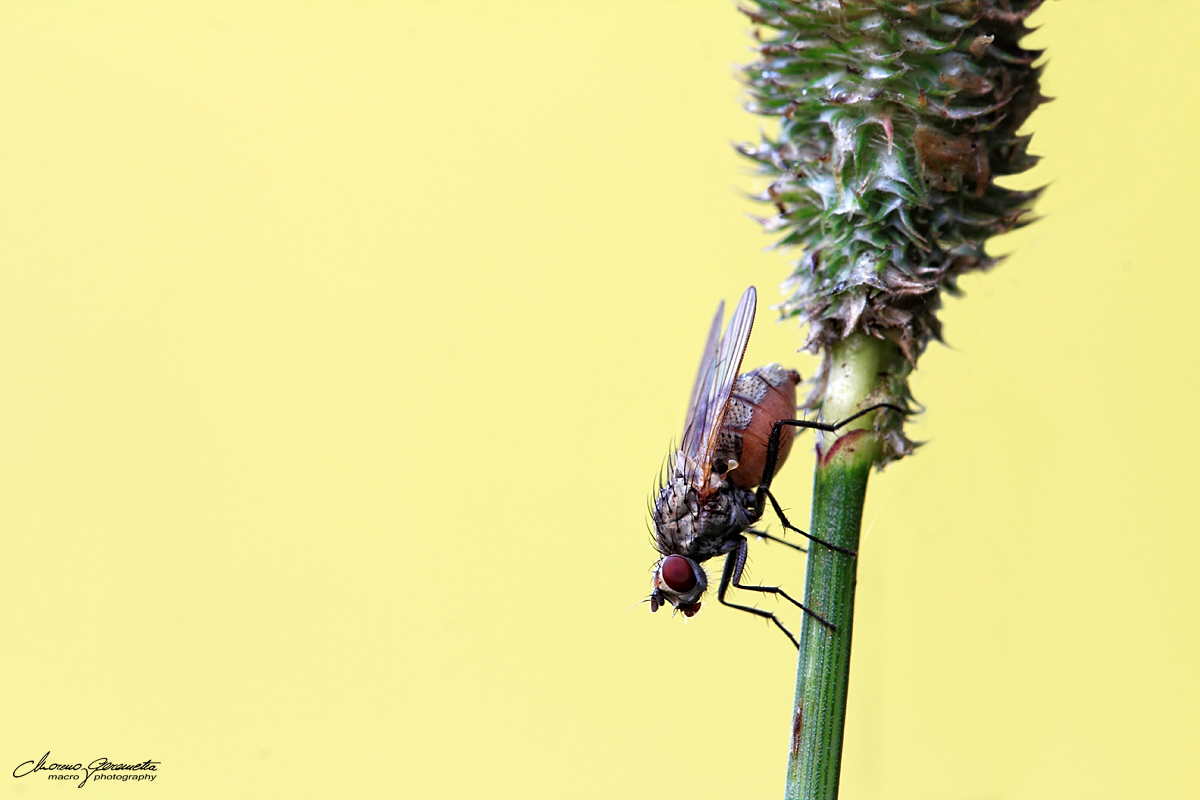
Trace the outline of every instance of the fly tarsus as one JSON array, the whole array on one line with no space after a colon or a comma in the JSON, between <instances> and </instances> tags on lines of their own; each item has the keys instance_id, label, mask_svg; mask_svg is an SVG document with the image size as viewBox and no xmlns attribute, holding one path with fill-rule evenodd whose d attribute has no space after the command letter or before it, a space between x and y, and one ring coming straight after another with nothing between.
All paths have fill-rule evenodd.
<instances>
[{"instance_id":1,"label":"fly tarsus","mask_svg":"<svg viewBox=\"0 0 1200 800\"><path fill-rule=\"evenodd\" d=\"M722 597L719 597L719 601L724 605L731 608L744 611L768 619L785 634L796 648L799 649L799 642L795 637L780 621L775 614L764 610L732 603L726 600ZM748 587L739 587L742 588L750 588Z\"/></svg>"},{"instance_id":2,"label":"fly tarsus","mask_svg":"<svg viewBox=\"0 0 1200 800\"><path fill-rule=\"evenodd\" d=\"M736 588L781 596L813 618L832 632L836 632L837 626L796 600L779 587L741 584L735 581L732 585ZM776 624L783 628L774 615L759 609L749 609L739 606L732 606L746 610L750 610L756 613L769 615ZM796 642L788 631L784 629L785 633Z\"/></svg>"},{"instance_id":3,"label":"fly tarsus","mask_svg":"<svg viewBox=\"0 0 1200 800\"><path fill-rule=\"evenodd\" d=\"M801 552L807 552L806 548L788 541L779 537L774 536L766 532L753 529L748 529L746 533L754 536L781 544Z\"/></svg>"},{"instance_id":4,"label":"fly tarsus","mask_svg":"<svg viewBox=\"0 0 1200 800\"><path fill-rule=\"evenodd\" d=\"M739 537L738 545L727 556L718 590L718 599L723 605L768 619L785 634L798 649L800 644L795 637L782 623L774 613L758 608L732 603L726 599L726 594L730 586L751 591L780 595L825 626L832 632L836 632L836 626L789 595L779 587L774 587L742 584L741 579L747 556L748 546L744 537Z\"/></svg>"},{"instance_id":5,"label":"fly tarsus","mask_svg":"<svg viewBox=\"0 0 1200 800\"><path fill-rule=\"evenodd\" d=\"M765 497L769 500L775 512L778 516L785 529L791 530L802 535L815 542L837 552L853 557L857 555L856 551L844 548L826 541L802 530L801 530L790 523L777 500L768 490L764 490Z\"/></svg>"}]
</instances>

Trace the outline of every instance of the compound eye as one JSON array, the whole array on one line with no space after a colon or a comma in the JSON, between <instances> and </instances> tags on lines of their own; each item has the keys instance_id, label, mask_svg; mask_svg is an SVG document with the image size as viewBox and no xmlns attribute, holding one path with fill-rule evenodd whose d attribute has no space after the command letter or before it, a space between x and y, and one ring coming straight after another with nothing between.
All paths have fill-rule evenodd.
<instances>
[{"instance_id":1,"label":"compound eye","mask_svg":"<svg viewBox=\"0 0 1200 800\"><path fill-rule=\"evenodd\" d=\"M697 583L696 575L688 559L678 555L671 555L664 560L661 569L661 577L668 587L676 593L686 593L695 587Z\"/></svg>"}]
</instances>

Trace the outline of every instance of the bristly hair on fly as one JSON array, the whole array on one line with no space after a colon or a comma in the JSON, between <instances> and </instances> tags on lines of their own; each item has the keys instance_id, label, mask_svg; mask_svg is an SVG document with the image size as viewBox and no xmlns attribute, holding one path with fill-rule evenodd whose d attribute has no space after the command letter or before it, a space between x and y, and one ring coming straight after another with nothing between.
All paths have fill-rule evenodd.
<instances>
[{"instance_id":1,"label":"bristly hair on fly","mask_svg":"<svg viewBox=\"0 0 1200 800\"><path fill-rule=\"evenodd\" d=\"M669 444L668 451L664 456L659 469L652 494L647 497L647 518L645 522L648 535L656 550L658 546L653 523L654 511L656 497L661 493L667 482L667 477L674 464L678 446L676 440L672 438Z\"/></svg>"}]
</instances>

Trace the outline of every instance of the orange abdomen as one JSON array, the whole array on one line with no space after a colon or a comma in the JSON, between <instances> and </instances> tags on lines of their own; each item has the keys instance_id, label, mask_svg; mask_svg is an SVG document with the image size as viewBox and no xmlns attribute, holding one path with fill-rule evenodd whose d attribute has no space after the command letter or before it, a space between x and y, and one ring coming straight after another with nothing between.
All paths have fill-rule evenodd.
<instances>
[{"instance_id":1,"label":"orange abdomen","mask_svg":"<svg viewBox=\"0 0 1200 800\"><path fill-rule=\"evenodd\" d=\"M769 438L774 425L779 419L796 419L796 387L801 378L795 370L788 370L777 364L771 364L743 374L737 378L723 424L720 449L739 464L728 476L733 483L744 488L754 488L761 482L766 463ZM790 451L794 436L794 428L787 426L782 429L776 471L781 469Z\"/></svg>"}]
</instances>

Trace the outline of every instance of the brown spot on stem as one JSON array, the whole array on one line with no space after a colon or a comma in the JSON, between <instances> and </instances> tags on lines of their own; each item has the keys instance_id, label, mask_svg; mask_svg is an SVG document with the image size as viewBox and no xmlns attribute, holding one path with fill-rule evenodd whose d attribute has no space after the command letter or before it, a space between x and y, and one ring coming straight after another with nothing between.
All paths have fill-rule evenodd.
<instances>
[{"instance_id":1,"label":"brown spot on stem","mask_svg":"<svg viewBox=\"0 0 1200 800\"><path fill-rule=\"evenodd\" d=\"M828 450L820 456L821 466L828 466L837 455L845 451L844 456L851 457L860 444L862 438L869 435L868 431L858 428L838 438Z\"/></svg>"},{"instance_id":2,"label":"brown spot on stem","mask_svg":"<svg viewBox=\"0 0 1200 800\"><path fill-rule=\"evenodd\" d=\"M800 750L804 717L803 712L803 705L799 704L795 709L792 728L792 737L791 754L794 756L798 755Z\"/></svg>"}]
</instances>

